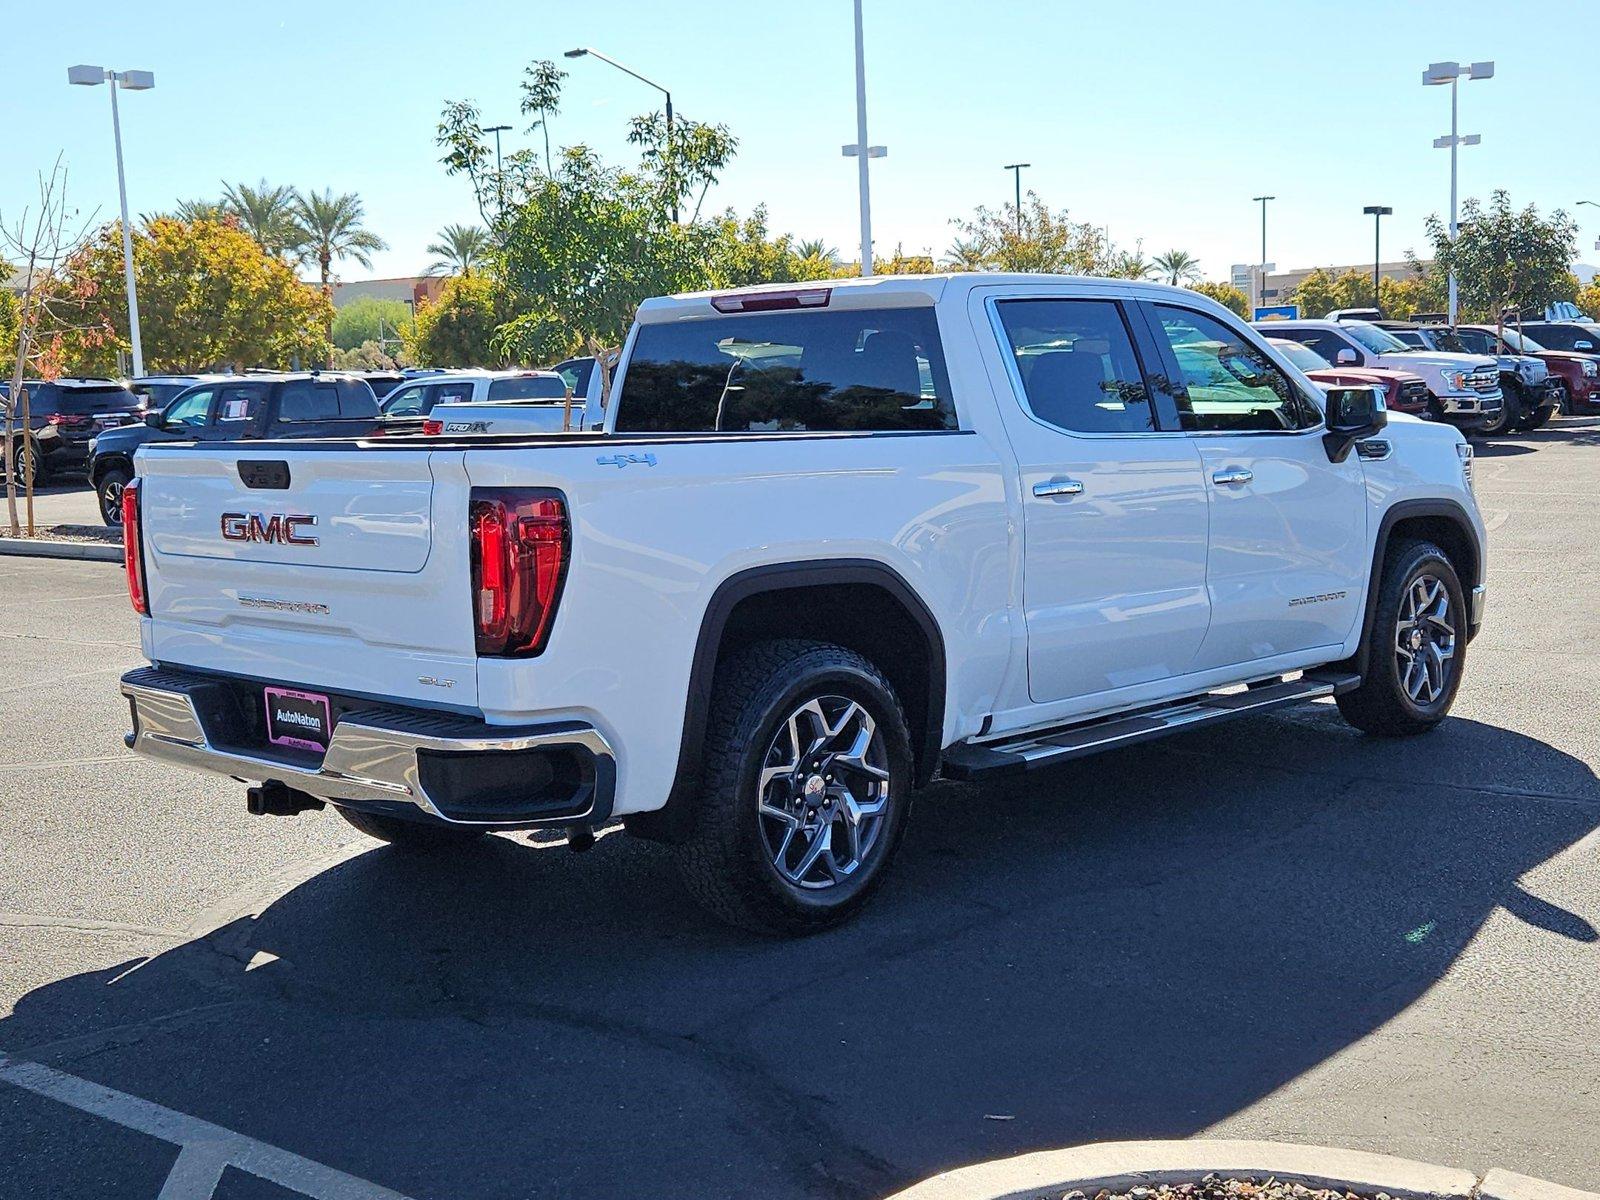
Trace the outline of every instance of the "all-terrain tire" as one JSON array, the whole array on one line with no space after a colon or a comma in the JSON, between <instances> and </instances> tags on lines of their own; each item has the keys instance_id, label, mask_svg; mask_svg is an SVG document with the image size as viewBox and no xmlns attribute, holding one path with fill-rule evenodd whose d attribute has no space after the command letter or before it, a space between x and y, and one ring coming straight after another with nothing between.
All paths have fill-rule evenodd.
<instances>
[{"instance_id":1,"label":"all-terrain tire","mask_svg":"<svg viewBox=\"0 0 1600 1200\"><path fill-rule=\"evenodd\" d=\"M1360 686L1336 699L1341 714L1352 726L1376 736L1410 736L1428 731L1444 720L1457 693L1465 664L1468 614L1462 585L1447 555L1436 545L1428 541L1403 539L1389 547L1378 586L1378 600L1368 638L1366 666ZM1420 594L1438 595L1427 581L1438 584L1446 604L1441 608L1436 601L1420 620L1412 621ZM1445 667L1436 679L1428 665L1436 644L1443 653L1446 627L1450 630ZM1420 668L1428 678L1420 682L1413 672Z\"/></svg>"},{"instance_id":2,"label":"all-terrain tire","mask_svg":"<svg viewBox=\"0 0 1600 1200\"><path fill-rule=\"evenodd\" d=\"M860 909L881 884L903 833L911 799L912 757L906 716L891 684L868 659L839 645L809 640L785 639L755 643L719 664L705 738L700 792L690 835L672 850L686 887L702 906L726 922L759 933L789 936L814 932L842 923ZM795 745L796 762L809 754L792 734L799 712L813 700L824 708L853 700L874 724L871 744L887 774L884 810L870 846L851 873L831 883L801 885L783 874L770 841L775 835L770 810L771 791L762 792L761 772L785 757L784 746ZM788 776L767 786L789 787ZM784 802L804 805L805 797Z\"/></svg>"}]
</instances>

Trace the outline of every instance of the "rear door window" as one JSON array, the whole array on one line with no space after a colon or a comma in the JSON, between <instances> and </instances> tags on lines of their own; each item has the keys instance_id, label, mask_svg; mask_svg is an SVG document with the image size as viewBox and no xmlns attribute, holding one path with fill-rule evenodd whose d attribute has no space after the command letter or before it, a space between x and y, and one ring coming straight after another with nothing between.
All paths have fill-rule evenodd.
<instances>
[{"instance_id":1,"label":"rear door window","mask_svg":"<svg viewBox=\"0 0 1600 1200\"><path fill-rule=\"evenodd\" d=\"M1120 305L1110 300L1066 299L999 300L995 305L1023 385L1026 403L1037 419L1068 432L1109 433L1154 432L1158 427L1149 393Z\"/></svg>"},{"instance_id":2,"label":"rear door window","mask_svg":"<svg viewBox=\"0 0 1600 1200\"><path fill-rule=\"evenodd\" d=\"M128 389L118 385L108 384L104 386L78 387L55 387L54 411L70 415L88 415L102 412L131 411L139 406L139 397Z\"/></svg>"},{"instance_id":3,"label":"rear door window","mask_svg":"<svg viewBox=\"0 0 1600 1200\"><path fill-rule=\"evenodd\" d=\"M349 419L375 419L378 414L378 402L372 386L364 380L348 380L340 383L337 388L339 412L342 417Z\"/></svg>"},{"instance_id":4,"label":"rear door window","mask_svg":"<svg viewBox=\"0 0 1600 1200\"><path fill-rule=\"evenodd\" d=\"M473 397L474 385L469 381L462 381L432 385L429 390L430 396L423 411L426 413L439 404L462 403L470 402Z\"/></svg>"},{"instance_id":5,"label":"rear door window","mask_svg":"<svg viewBox=\"0 0 1600 1200\"><path fill-rule=\"evenodd\" d=\"M265 388L259 385L227 385L217 389L214 423L224 430L238 430L255 423L259 415Z\"/></svg>"},{"instance_id":6,"label":"rear door window","mask_svg":"<svg viewBox=\"0 0 1600 1200\"><path fill-rule=\"evenodd\" d=\"M331 383L296 382L283 384L279 402L279 420L285 422L296 422L334 420L339 418L340 412L336 389Z\"/></svg>"},{"instance_id":7,"label":"rear door window","mask_svg":"<svg viewBox=\"0 0 1600 1200\"><path fill-rule=\"evenodd\" d=\"M626 365L615 428L620 432L718 432L934 431L956 429L957 421L937 325L931 307L769 312L641 325Z\"/></svg>"}]
</instances>

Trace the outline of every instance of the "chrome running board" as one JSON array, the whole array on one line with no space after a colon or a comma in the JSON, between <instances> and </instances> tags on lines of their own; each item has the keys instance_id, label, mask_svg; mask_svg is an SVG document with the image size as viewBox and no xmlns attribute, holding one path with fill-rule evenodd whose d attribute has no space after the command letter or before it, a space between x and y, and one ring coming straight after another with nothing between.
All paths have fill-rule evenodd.
<instances>
[{"instance_id":1,"label":"chrome running board","mask_svg":"<svg viewBox=\"0 0 1600 1200\"><path fill-rule=\"evenodd\" d=\"M1027 733L1012 739L979 744L963 743L946 749L942 759L943 777L958 780L975 780L1030 771L1099 752L1140 743L1188 729L1345 692L1359 685L1359 677L1349 673L1325 671L1307 674L1293 681L1269 683L1239 691L1207 693L1160 707Z\"/></svg>"}]
</instances>

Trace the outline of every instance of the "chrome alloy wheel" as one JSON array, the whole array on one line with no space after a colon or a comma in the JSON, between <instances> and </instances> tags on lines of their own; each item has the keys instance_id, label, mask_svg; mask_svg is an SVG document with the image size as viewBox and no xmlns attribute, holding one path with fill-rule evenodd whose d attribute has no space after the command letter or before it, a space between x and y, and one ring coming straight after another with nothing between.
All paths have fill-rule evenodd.
<instances>
[{"instance_id":1,"label":"chrome alloy wheel","mask_svg":"<svg viewBox=\"0 0 1600 1200\"><path fill-rule=\"evenodd\" d=\"M763 760L758 787L758 819L766 855L786 882L803 889L821 890L843 882L858 872L882 842L891 800L889 763L885 741L870 713L859 702L830 694L810 700L791 713L778 730Z\"/></svg>"},{"instance_id":2,"label":"chrome alloy wheel","mask_svg":"<svg viewBox=\"0 0 1600 1200\"><path fill-rule=\"evenodd\" d=\"M1456 635L1448 590L1443 581L1432 575L1422 574L1411 581L1401 602L1395 642L1397 669L1403 689L1414 704L1425 707L1435 703L1447 692L1456 651Z\"/></svg>"}]
</instances>

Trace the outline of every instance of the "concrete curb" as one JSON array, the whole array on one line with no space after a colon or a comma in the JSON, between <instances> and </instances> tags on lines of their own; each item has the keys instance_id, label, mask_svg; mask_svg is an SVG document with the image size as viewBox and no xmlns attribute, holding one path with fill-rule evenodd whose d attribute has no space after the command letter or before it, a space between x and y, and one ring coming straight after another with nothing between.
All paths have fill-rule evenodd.
<instances>
[{"instance_id":1,"label":"concrete curb","mask_svg":"<svg viewBox=\"0 0 1600 1200\"><path fill-rule=\"evenodd\" d=\"M885 1200L1054 1200L1075 1189L1092 1198L1101 1188L1119 1192L1132 1187L1195 1182L1210 1173L1234 1177L1275 1178L1312 1187L1372 1194L1380 1191L1403 1200L1600 1200L1598 1195L1494 1169L1481 1183L1475 1173L1369 1152L1268 1142L1201 1138L1191 1140L1102 1143L1034 1153L939 1173Z\"/></svg>"},{"instance_id":2,"label":"concrete curb","mask_svg":"<svg viewBox=\"0 0 1600 1200\"><path fill-rule=\"evenodd\" d=\"M123 555L121 547L113 544L63 541L56 540L0 537L0 555L43 558L66 559L112 562L121 562Z\"/></svg>"}]
</instances>

